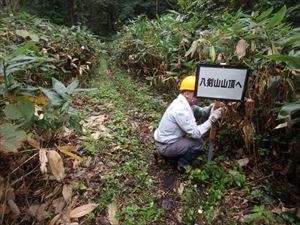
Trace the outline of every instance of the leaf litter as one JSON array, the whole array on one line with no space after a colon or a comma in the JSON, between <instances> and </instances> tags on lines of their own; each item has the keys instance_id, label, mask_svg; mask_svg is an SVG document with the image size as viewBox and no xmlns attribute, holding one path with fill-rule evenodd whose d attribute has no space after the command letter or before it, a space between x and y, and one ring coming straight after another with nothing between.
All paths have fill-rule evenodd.
<instances>
[{"instance_id":1,"label":"leaf litter","mask_svg":"<svg viewBox=\"0 0 300 225\"><path fill-rule=\"evenodd\" d=\"M79 159L65 152L71 152L81 158L82 154L81 149L76 147L81 140L79 136L72 136L76 139L59 140L55 146L48 144L52 148L41 148L45 146L32 142L28 144L39 151L37 156L33 158L32 163L23 165L24 160L17 157L7 156L10 161L15 160L15 162L11 167L14 169L20 167L16 172L9 177L12 181L29 173L36 164L40 169L21 180L14 186L19 192L15 194L11 187L9 193L5 190L9 187L4 185L5 179L0 176L0 197L7 193L6 202L1 201L0 208L1 214L8 218L15 218L16 215L25 214L24 221L33 221L33 218L38 221L46 221L46 217L50 213L54 214L49 224L65 224L69 223L80 224L81 218L92 212L96 213L96 221L105 221L104 216L110 224L119 224L115 217L120 206L114 203L107 203L107 210L105 214L97 212L97 204L93 203L94 200L100 197L95 190L104 187L103 178L111 176L113 172L111 168L114 163L110 161L114 157L118 159L124 149L115 143L110 143L111 152L102 152L93 157L87 156L83 162L75 167L66 167L67 160L71 160L73 164ZM183 195L187 188L188 184L178 181L180 178L173 169L169 167L162 169L150 161L148 171L149 175L154 181L156 187L155 191L162 196L157 203L161 208L165 208L167 224L175 224L182 223L183 219L182 211L179 210L182 203L176 198L176 193ZM239 220L247 213L249 213L249 202L245 198L246 192L230 189L225 191L221 205L217 210L219 213L224 212L229 208L233 210L231 216ZM101 108L100 113L91 112L91 117L83 122L85 129L95 134L97 138L93 137L96 140L103 137L112 137L106 124L109 119L108 112ZM150 137L152 130L152 121L146 121L138 122L131 118L128 122L133 129L137 129L141 128L141 144L143 148L148 149L153 147L150 143ZM242 167L247 167L252 161L245 157L236 162ZM131 190L134 185L133 181L128 178L127 183L122 184L123 190ZM248 137L250 132L246 128L242 129L249 146L252 141ZM4 162L0 162L0 169L4 168L9 165ZM283 212L285 209L281 207L273 209L276 212ZM29 202L28 206L23 204L25 198ZM54 179L49 181L51 172ZM2 177L7 177L8 173L4 173ZM38 171L42 172L46 175L41 175ZM44 183L49 183L46 187ZM63 136L67 138L68 134ZM66 131L70 135L70 131ZM245 155L241 152L241 156ZM105 129L101 128L102 125Z\"/></svg>"}]
</instances>

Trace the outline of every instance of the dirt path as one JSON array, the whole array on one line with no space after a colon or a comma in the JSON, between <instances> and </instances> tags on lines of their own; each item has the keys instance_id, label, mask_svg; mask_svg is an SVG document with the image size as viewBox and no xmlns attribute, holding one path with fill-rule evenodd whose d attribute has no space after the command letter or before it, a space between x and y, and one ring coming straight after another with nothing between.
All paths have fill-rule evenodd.
<instances>
[{"instance_id":1,"label":"dirt path","mask_svg":"<svg viewBox=\"0 0 300 225\"><path fill-rule=\"evenodd\" d=\"M87 128L97 140L93 142L96 157L82 176L88 178L83 184L93 190L89 199L99 199L99 212L94 220L102 224L109 224L109 218L108 211L116 211L116 215L121 224L181 224L183 215L179 210L182 203L178 193L183 186L179 179L177 171L167 165L163 166L156 165L153 155L154 147L152 137L155 120L158 120L166 104L141 84L128 78L120 71L111 68L102 61L99 82L94 86L99 88L97 93L89 94L87 98L90 105L85 113L87 118L93 118L96 123Z\"/></svg>"},{"instance_id":2,"label":"dirt path","mask_svg":"<svg viewBox=\"0 0 300 225\"><path fill-rule=\"evenodd\" d=\"M97 224L142 224L146 225L155 224L199 224L198 209L204 209L207 217L201 224L235 224L243 217L249 206L243 189L246 179L234 162L228 161L222 156L209 165L206 164L205 155L196 162L195 169L191 174L180 174L169 165L156 165L153 155L154 149L152 136L154 127L159 121L160 117L167 105L163 100L145 85L133 79L125 72L107 65L104 59L101 63L99 82L95 83L97 91L86 96L87 101L85 114L86 118L93 118L94 124L87 128L92 137L98 137L91 142L93 147L90 152L94 154L95 158L81 177L87 177L84 183L91 191L86 198L100 205L91 220ZM85 152L89 149L90 145L86 145ZM119 222L113 220L114 215Z\"/></svg>"}]
</instances>

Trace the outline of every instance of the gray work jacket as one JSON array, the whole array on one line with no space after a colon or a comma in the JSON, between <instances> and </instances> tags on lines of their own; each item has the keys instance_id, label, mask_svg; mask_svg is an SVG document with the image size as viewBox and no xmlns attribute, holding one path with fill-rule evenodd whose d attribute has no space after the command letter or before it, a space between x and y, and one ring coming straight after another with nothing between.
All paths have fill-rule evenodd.
<instances>
[{"instance_id":1,"label":"gray work jacket","mask_svg":"<svg viewBox=\"0 0 300 225\"><path fill-rule=\"evenodd\" d=\"M164 144L168 144L173 143L177 140L187 135L193 138L199 138L211 128L211 122L208 120L204 123L200 125L197 125L196 120L194 116L193 108L189 104L185 97L180 93L177 98L171 103L165 112L160 122L158 127L154 133L154 137L155 141ZM210 107L206 107L201 111L206 114L210 112Z\"/></svg>"}]
</instances>

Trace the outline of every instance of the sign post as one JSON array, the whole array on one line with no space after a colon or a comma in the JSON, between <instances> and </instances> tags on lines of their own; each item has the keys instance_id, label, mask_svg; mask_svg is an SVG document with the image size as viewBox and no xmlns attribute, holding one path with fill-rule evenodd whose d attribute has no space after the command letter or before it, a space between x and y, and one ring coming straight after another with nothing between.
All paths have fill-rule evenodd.
<instances>
[{"instance_id":1,"label":"sign post","mask_svg":"<svg viewBox=\"0 0 300 225\"><path fill-rule=\"evenodd\" d=\"M221 100L242 101L246 90L246 86L248 78L249 72L247 68L222 65L212 65L198 64L197 69L196 75L196 79L195 96L203 98L215 99L214 107L217 108L221 107L220 99ZM214 142L216 134L217 126L212 126L210 131L209 142L208 163L210 163L213 157L214 147Z\"/></svg>"}]
</instances>

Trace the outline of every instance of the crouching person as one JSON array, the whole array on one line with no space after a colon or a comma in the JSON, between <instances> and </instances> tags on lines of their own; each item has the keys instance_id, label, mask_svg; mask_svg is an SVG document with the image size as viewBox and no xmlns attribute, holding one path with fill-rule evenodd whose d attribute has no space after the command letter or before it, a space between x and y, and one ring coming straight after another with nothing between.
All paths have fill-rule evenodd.
<instances>
[{"instance_id":1,"label":"crouching person","mask_svg":"<svg viewBox=\"0 0 300 225\"><path fill-rule=\"evenodd\" d=\"M167 108L160 121L158 128L155 130L154 135L155 144L160 154L167 158L177 158L177 168L181 171L190 172L191 168L191 164L201 153L203 146L203 141L201 138L221 116L222 112L222 108L214 109L213 105L201 108L196 105L198 98L194 97L194 93L196 78L195 76L188 76L182 80L179 90L181 92L178 96ZM204 117L208 118L204 123L197 125L195 116L195 112L201 115L202 119Z\"/></svg>"}]
</instances>

